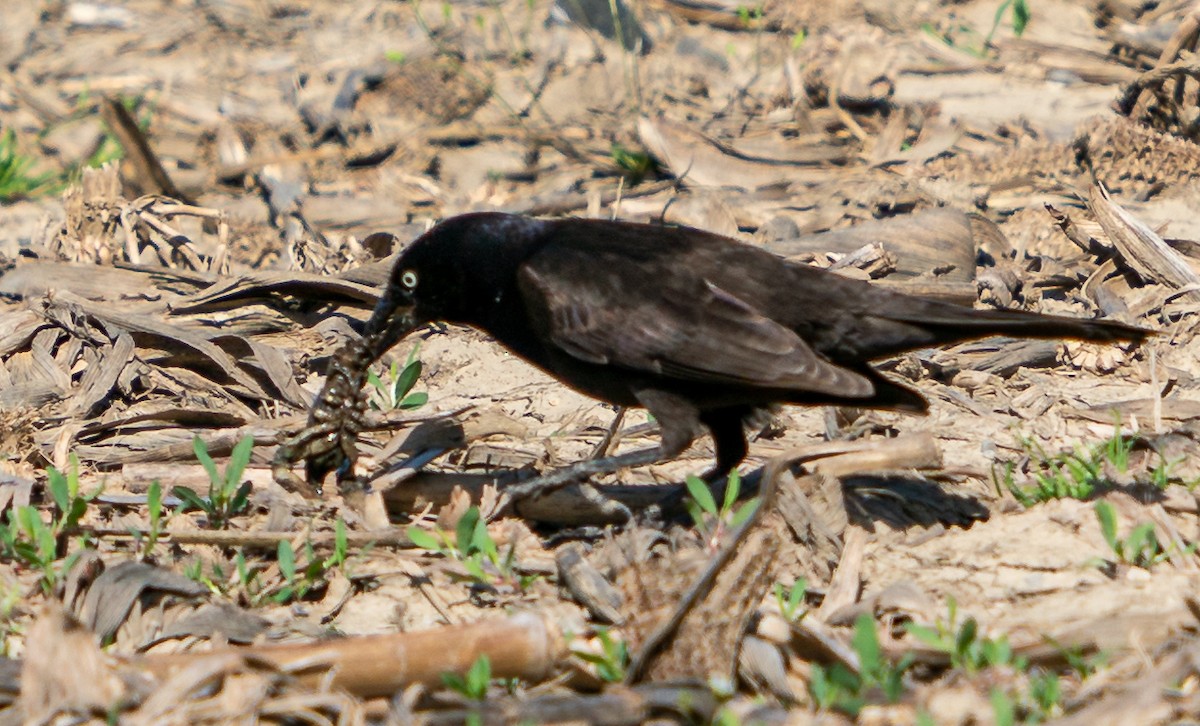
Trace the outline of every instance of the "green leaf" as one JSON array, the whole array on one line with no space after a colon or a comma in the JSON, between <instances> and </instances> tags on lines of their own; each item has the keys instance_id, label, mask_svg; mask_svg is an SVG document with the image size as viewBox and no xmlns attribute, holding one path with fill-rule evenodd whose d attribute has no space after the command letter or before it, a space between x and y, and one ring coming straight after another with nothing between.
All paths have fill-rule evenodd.
<instances>
[{"instance_id":1,"label":"green leaf","mask_svg":"<svg viewBox=\"0 0 1200 726\"><path fill-rule=\"evenodd\" d=\"M472 551L482 553L487 559L493 563L498 563L499 559L498 550L497 546L487 529L486 524L482 519L477 519L474 532L471 539L471 547Z\"/></svg>"},{"instance_id":2,"label":"green leaf","mask_svg":"<svg viewBox=\"0 0 1200 726\"><path fill-rule=\"evenodd\" d=\"M998 688L992 688L990 695L990 700L992 705L994 716L994 722L996 726L1014 726L1016 721L1015 706L1013 699Z\"/></svg>"},{"instance_id":3,"label":"green leaf","mask_svg":"<svg viewBox=\"0 0 1200 726\"><path fill-rule=\"evenodd\" d=\"M471 577L481 584L490 584L491 579L485 570L483 569L481 557L480 553L476 553L462 561L463 566Z\"/></svg>"},{"instance_id":4,"label":"green leaf","mask_svg":"<svg viewBox=\"0 0 1200 726\"><path fill-rule=\"evenodd\" d=\"M183 502L181 509L185 511L189 509L198 509L202 511L208 512L210 508L210 503L190 488L183 486L176 486L172 488L172 495Z\"/></svg>"},{"instance_id":5,"label":"green leaf","mask_svg":"<svg viewBox=\"0 0 1200 726\"><path fill-rule=\"evenodd\" d=\"M977 623L973 617L968 617L964 622L960 628L955 643L955 650L958 654L963 655L967 654L971 646L975 641L977 633Z\"/></svg>"},{"instance_id":6,"label":"green leaf","mask_svg":"<svg viewBox=\"0 0 1200 726\"><path fill-rule=\"evenodd\" d=\"M473 551L472 546L475 540L476 528L480 519L480 514L477 507L473 506L466 510L456 525L456 545L460 553L465 556L470 555Z\"/></svg>"},{"instance_id":7,"label":"green leaf","mask_svg":"<svg viewBox=\"0 0 1200 726\"><path fill-rule=\"evenodd\" d=\"M715 500L709 487L704 481L694 475L690 475L685 479L685 484L691 497L700 507L702 511L714 516L718 515L718 511Z\"/></svg>"},{"instance_id":8,"label":"green leaf","mask_svg":"<svg viewBox=\"0 0 1200 726\"><path fill-rule=\"evenodd\" d=\"M760 501L758 497L755 497L743 504L733 515L731 522L731 526L735 528L740 526L751 518L758 508Z\"/></svg>"},{"instance_id":9,"label":"green leaf","mask_svg":"<svg viewBox=\"0 0 1200 726\"><path fill-rule=\"evenodd\" d=\"M794 612L804 598L806 593L807 585L807 580L803 576L795 580L790 590L788 600L788 604L792 611Z\"/></svg>"},{"instance_id":10,"label":"green leaf","mask_svg":"<svg viewBox=\"0 0 1200 726\"><path fill-rule=\"evenodd\" d=\"M290 543L285 540L280 540L277 549L277 561L280 571L284 576L286 581L290 583L294 581L296 572L295 557L293 549Z\"/></svg>"},{"instance_id":11,"label":"green leaf","mask_svg":"<svg viewBox=\"0 0 1200 726\"><path fill-rule=\"evenodd\" d=\"M944 642L939 632L933 628L907 621L904 625L905 630L916 639L931 647L940 649L944 648Z\"/></svg>"},{"instance_id":12,"label":"green leaf","mask_svg":"<svg viewBox=\"0 0 1200 726\"><path fill-rule=\"evenodd\" d=\"M156 529L161 518L162 506L162 488L159 480L154 480L148 489L147 498L148 511L151 529Z\"/></svg>"},{"instance_id":13,"label":"green leaf","mask_svg":"<svg viewBox=\"0 0 1200 726\"><path fill-rule=\"evenodd\" d=\"M861 671L865 674L869 673L873 674L879 672L884 663L881 649L876 631L873 617L867 613L863 613L856 619L851 643L860 660Z\"/></svg>"},{"instance_id":14,"label":"green leaf","mask_svg":"<svg viewBox=\"0 0 1200 726\"><path fill-rule=\"evenodd\" d=\"M241 439L233 449L226 470L225 484L228 490L232 490L242 479L244 471L250 460L254 443L253 436L247 435Z\"/></svg>"},{"instance_id":15,"label":"green leaf","mask_svg":"<svg viewBox=\"0 0 1200 726\"><path fill-rule=\"evenodd\" d=\"M230 502L227 513L232 515L242 512L248 505L248 501L249 495L252 489L252 482L246 481L239 488Z\"/></svg>"},{"instance_id":16,"label":"green leaf","mask_svg":"<svg viewBox=\"0 0 1200 726\"><path fill-rule=\"evenodd\" d=\"M421 528L414 525L410 525L405 530L407 535L416 547L426 550L437 552L441 550L441 543L434 535Z\"/></svg>"},{"instance_id":17,"label":"green leaf","mask_svg":"<svg viewBox=\"0 0 1200 726\"><path fill-rule=\"evenodd\" d=\"M424 392L416 392L408 395L398 404L398 408L405 410L409 410L419 408L427 404L428 400L428 393Z\"/></svg>"},{"instance_id":18,"label":"green leaf","mask_svg":"<svg viewBox=\"0 0 1200 726\"><path fill-rule=\"evenodd\" d=\"M735 470L729 473L725 489L722 510L723 512L731 511L740 494L741 482L739 473Z\"/></svg>"},{"instance_id":19,"label":"green leaf","mask_svg":"<svg viewBox=\"0 0 1200 726\"><path fill-rule=\"evenodd\" d=\"M454 691L466 696L468 691L465 679L461 675L450 672L444 672L439 675L443 683L446 687Z\"/></svg>"},{"instance_id":20,"label":"green leaf","mask_svg":"<svg viewBox=\"0 0 1200 726\"><path fill-rule=\"evenodd\" d=\"M69 510L71 498L69 492L69 486L66 477L53 466L49 466L46 470L48 481L48 485L53 499L59 511L65 514Z\"/></svg>"},{"instance_id":21,"label":"green leaf","mask_svg":"<svg viewBox=\"0 0 1200 726\"><path fill-rule=\"evenodd\" d=\"M1113 551L1118 552L1120 548L1117 538L1116 513L1112 504L1104 500L1096 501L1094 508L1101 530L1103 537Z\"/></svg>"},{"instance_id":22,"label":"green leaf","mask_svg":"<svg viewBox=\"0 0 1200 726\"><path fill-rule=\"evenodd\" d=\"M1015 35L1018 37L1022 36L1031 18L1031 13L1026 0L1014 0L1013 9L1013 26Z\"/></svg>"},{"instance_id":23,"label":"green leaf","mask_svg":"<svg viewBox=\"0 0 1200 726\"><path fill-rule=\"evenodd\" d=\"M486 695L491 679L490 660L486 654L481 654L472 665L466 675L466 683L470 696L481 701Z\"/></svg>"},{"instance_id":24,"label":"green leaf","mask_svg":"<svg viewBox=\"0 0 1200 726\"><path fill-rule=\"evenodd\" d=\"M212 488L219 488L223 480L215 463L209 454L205 443L198 435L193 438L193 449L196 457L206 471L209 477Z\"/></svg>"},{"instance_id":25,"label":"green leaf","mask_svg":"<svg viewBox=\"0 0 1200 726\"><path fill-rule=\"evenodd\" d=\"M396 379L394 388L396 399L401 399L412 390L421 374L422 370L422 364L420 360L413 360L407 364Z\"/></svg>"},{"instance_id":26,"label":"green leaf","mask_svg":"<svg viewBox=\"0 0 1200 726\"><path fill-rule=\"evenodd\" d=\"M340 566L345 563L348 555L348 535L346 526L344 520L339 516L335 522L335 533L333 553L330 559L330 566Z\"/></svg>"}]
</instances>

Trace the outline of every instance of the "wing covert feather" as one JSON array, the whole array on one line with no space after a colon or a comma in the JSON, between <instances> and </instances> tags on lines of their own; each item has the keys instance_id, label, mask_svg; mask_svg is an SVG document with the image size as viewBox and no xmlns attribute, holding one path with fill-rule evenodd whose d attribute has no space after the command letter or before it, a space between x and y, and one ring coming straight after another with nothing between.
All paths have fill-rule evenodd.
<instances>
[{"instance_id":1,"label":"wing covert feather","mask_svg":"<svg viewBox=\"0 0 1200 726\"><path fill-rule=\"evenodd\" d=\"M529 307L537 307L554 345L579 360L602 365L612 365L689 380L776 389L828 392L851 398L872 396L875 388L868 378L821 358L796 333L765 316L744 301L704 278L673 275L656 276L639 261L616 254L598 254L594 249L585 254L570 247L554 245L539 252L521 265L518 282Z\"/></svg>"}]
</instances>

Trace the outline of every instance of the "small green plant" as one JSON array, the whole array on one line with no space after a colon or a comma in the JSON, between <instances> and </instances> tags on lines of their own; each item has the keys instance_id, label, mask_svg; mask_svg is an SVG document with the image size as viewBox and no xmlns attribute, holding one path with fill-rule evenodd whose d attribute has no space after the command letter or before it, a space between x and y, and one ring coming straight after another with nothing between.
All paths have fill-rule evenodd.
<instances>
[{"instance_id":1,"label":"small green plant","mask_svg":"<svg viewBox=\"0 0 1200 726\"><path fill-rule=\"evenodd\" d=\"M949 656L952 666L973 674L990 667L1009 666L1022 670L1026 665L1019 657L1015 656L1006 636L1001 636L995 639L980 636L977 623L973 617L968 617L959 625L956 600L951 597L948 601L948 617L944 620L940 619L931 627L909 622L905 625L907 632L928 646Z\"/></svg>"},{"instance_id":2,"label":"small green plant","mask_svg":"<svg viewBox=\"0 0 1200 726\"><path fill-rule=\"evenodd\" d=\"M70 568L75 556L67 556L70 535L78 530L78 525L92 500L102 492L103 484L91 493L81 493L78 458L73 452L70 456L70 470L65 474L51 466L46 469L48 487L54 507L48 523L44 521L41 512L34 506L16 507L8 510L6 524L0 527L0 559L13 559L32 569L41 571L41 584L44 592L52 592L61 572ZM67 558L59 567L61 558Z\"/></svg>"},{"instance_id":3,"label":"small green plant","mask_svg":"<svg viewBox=\"0 0 1200 726\"><path fill-rule=\"evenodd\" d=\"M764 9L761 4L753 7L744 5L737 7L737 14L740 22L744 28L752 28L763 19Z\"/></svg>"},{"instance_id":4,"label":"small green plant","mask_svg":"<svg viewBox=\"0 0 1200 726\"><path fill-rule=\"evenodd\" d=\"M990 46L993 38L1006 12L1011 9L1013 32L1016 37L1022 36L1031 18L1031 13L1026 0L1003 0L997 8L991 28L984 39L984 46Z\"/></svg>"},{"instance_id":5,"label":"small green plant","mask_svg":"<svg viewBox=\"0 0 1200 726\"><path fill-rule=\"evenodd\" d=\"M52 192L59 187L52 173L34 174L30 171L36 163L34 158L23 155L18 151L15 131L11 128L0 133L0 202L14 201Z\"/></svg>"},{"instance_id":6,"label":"small green plant","mask_svg":"<svg viewBox=\"0 0 1200 726\"><path fill-rule=\"evenodd\" d=\"M418 346L413 347L402 369L394 360L389 369L389 379L386 383L373 371L368 371L368 383L378 392L377 400L372 399L372 405L381 410L413 410L426 404L429 396L426 392L411 392L422 372L422 362L417 358Z\"/></svg>"},{"instance_id":7,"label":"small green plant","mask_svg":"<svg viewBox=\"0 0 1200 726\"><path fill-rule=\"evenodd\" d=\"M142 559L150 559L163 530L162 515L163 510L162 501L162 488L160 482L156 480L151 483L147 491L147 503L149 526L144 537L139 532L136 536L142 548Z\"/></svg>"},{"instance_id":8,"label":"small green plant","mask_svg":"<svg viewBox=\"0 0 1200 726\"><path fill-rule=\"evenodd\" d=\"M75 531L80 520L86 512L89 505L103 490L103 483L89 494L82 494L79 475L79 459L72 452L69 456L70 469L65 475L52 466L46 468L48 487L58 512L53 524L56 536L63 537Z\"/></svg>"},{"instance_id":9,"label":"small green plant","mask_svg":"<svg viewBox=\"0 0 1200 726\"><path fill-rule=\"evenodd\" d=\"M519 576L515 570L515 542L511 543L505 554L501 556L497 545L489 533L477 507L471 506L459 520L453 536L439 528L434 528L432 532L416 526L409 526L406 531L411 540L418 548L437 553L459 563L470 578L480 585L490 587L496 584L498 580L513 585L523 591L537 576Z\"/></svg>"},{"instance_id":10,"label":"small green plant","mask_svg":"<svg viewBox=\"0 0 1200 726\"><path fill-rule=\"evenodd\" d=\"M610 155L615 165L621 170L630 186L639 184L655 167L652 157L644 151L631 150L620 144L613 142L610 151Z\"/></svg>"},{"instance_id":11,"label":"small green plant","mask_svg":"<svg viewBox=\"0 0 1200 726\"><path fill-rule=\"evenodd\" d=\"M806 594L807 582L805 578L801 577L796 579L790 588L785 591L783 584L777 582L774 587L774 593L782 616L789 622L798 622L806 615L807 610L801 608Z\"/></svg>"},{"instance_id":12,"label":"small green plant","mask_svg":"<svg viewBox=\"0 0 1200 726\"><path fill-rule=\"evenodd\" d=\"M1061 710L1062 692L1061 681L1057 674L1047 671L1041 671L1030 675L1028 691L1031 710L1037 714L1039 721L1058 715Z\"/></svg>"},{"instance_id":13,"label":"small green plant","mask_svg":"<svg viewBox=\"0 0 1200 726\"><path fill-rule=\"evenodd\" d=\"M1013 726L1016 722L1016 703L1013 697L1002 689L994 686L990 692L989 698L993 711L994 722L996 726Z\"/></svg>"},{"instance_id":14,"label":"small green plant","mask_svg":"<svg viewBox=\"0 0 1200 726\"><path fill-rule=\"evenodd\" d=\"M863 613L856 619L851 643L859 659L860 670L857 674L837 662L829 668L813 663L809 687L810 694L818 707L825 710L835 709L855 717L876 695L881 695L889 704L898 701L904 693L904 674L913 662L912 656L906 655L897 663L893 664L886 659L881 648L873 619L870 614Z\"/></svg>"},{"instance_id":15,"label":"small green plant","mask_svg":"<svg viewBox=\"0 0 1200 726\"><path fill-rule=\"evenodd\" d=\"M481 654L464 675L453 673L442 673L441 678L445 686L477 704L482 704L486 699L491 680L490 660L486 654ZM477 710L468 715L466 722L469 726L478 726L482 724L482 716Z\"/></svg>"},{"instance_id":16,"label":"small green plant","mask_svg":"<svg viewBox=\"0 0 1200 726\"><path fill-rule=\"evenodd\" d=\"M18 643L24 632L24 627L18 620L18 609L24 599L21 587L14 581L5 578L0 584L0 657L14 659L20 657Z\"/></svg>"},{"instance_id":17,"label":"small green plant","mask_svg":"<svg viewBox=\"0 0 1200 726\"><path fill-rule=\"evenodd\" d=\"M344 521L339 518L335 524L335 537L333 550L327 558L321 558L316 556L310 541L305 543L305 555L307 564L302 568L298 568L295 553L290 543L282 539L277 546L277 562L285 584L271 597L275 601L281 603L302 599L314 589L325 584L329 573L332 569L344 567L348 551L348 538Z\"/></svg>"},{"instance_id":18,"label":"small green plant","mask_svg":"<svg viewBox=\"0 0 1200 726\"><path fill-rule=\"evenodd\" d=\"M1109 501L1096 501L1094 509L1104 538L1119 563L1149 570L1157 564L1169 559L1171 553L1158 541L1153 523L1147 522L1136 525L1124 539L1120 538L1117 529L1117 517L1115 509ZM1195 550L1195 545L1188 545L1188 554Z\"/></svg>"},{"instance_id":19,"label":"small green plant","mask_svg":"<svg viewBox=\"0 0 1200 726\"><path fill-rule=\"evenodd\" d=\"M189 487L175 486L172 490L173 495L182 500L184 509L199 509L205 513L210 527L214 529L224 529L233 517L245 511L249 505L249 496L252 486L250 481L242 482L242 476L249 462L254 443L252 436L246 436L235 445L224 473L220 472L208 452L206 443L197 435L193 441L193 448L196 456L205 469L210 479L208 498L203 498Z\"/></svg>"},{"instance_id":20,"label":"small green plant","mask_svg":"<svg viewBox=\"0 0 1200 726\"><path fill-rule=\"evenodd\" d=\"M32 569L42 573L40 582L43 590L47 594L52 592L59 576L59 572L55 565L59 557L57 538L55 530L44 522L38 510L32 506L20 506L8 510L6 526L0 529L0 552L4 559L15 560Z\"/></svg>"},{"instance_id":21,"label":"small green plant","mask_svg":"<svg viewBox=\"0 0 1200 726\"><path fill-rule=\"evenodd\" d=\"M207 574L204 570L204 561L198 558L191 561L184 569L184 575L190 579L205 586L214 595L220 597L227 597L230 593L229 579L224 570L218 563L212 563ZM245 560L240 550L235 561L240 563L239 575L244 577L243 585L253 581L254 577L253 571L245 570Z\"/></svg>"},{"instance_id":22,"label":"small green plant","mask_svg":"<svg viewBox=\"0 0 1200 726\"><path fill-rule=\"evenodd\" d=\"M1070 498L1084 500L1095 494L1097 484L1103 481L1103 463L1095 450L1090 451L1079 449L1074 452L1050 456L1037 444L1028 438L1020 441L1032 459L1034 485L1026 487L1016 485L1014 478L1015 465L1011 462L1006 462L1002 480L1006 489L1023 505L1028 506L1053 499Z\"/></svg>"},{"instance_id":23,"label":"small green plant","mask_svg":"<svg viewBox=\"0 0 1200 726\"><path fill-rule=\"evenodd\" d=\"M707 482L695 476L688 476L685 482L690 498L683 503L702 535L713 547L717 544L725 531L735 529L743 523L754 513L759 501L757 497L751 499L739 507L735 507L740 493L740 476L736 470L729 474L722 503L719 509Z\"/></svg>"},{"instance_id":24,"label":"small green plant","mask_svg":"<svg viewBox=\"0 0 1200 726\"><path fill-rule=\"evenodd\" d=\"M1026 507L1051 499L1068 498L1085 500L1112 486L1104 472L1114 470L1123 474L1129 471L1131 454L1138 436L1122 434L1119 421L1114 424L1114 434L1104 442L1087 447L1077 446L1073 452L1050 455L1032 439L1021 437L1019 442L1030 460L1034 485L1022 486L1015 482L1015 463L1005 461L1002 475L993 466L993 479L998 492L1007 491ZM1169 481L1169 465L1163 462L1151 474L1152 483L1161 488Z\"/></svg>"},{"instance_id":25,"label":"small green plant","mask_svg":"<svg viewBox=\"0 0 1200 726\"><path fill-rule=\"evenodd\" d=\"M601 653L596 653L582 650L572 649L573 654L594 666L599 677L606 682L613 683L620 683L624 678L630 659L627 643L623 640L618 639L606 628L597 628L595 632L601 646Z\"/></svg>"},{"instance_id":26,"label":"small green plant","mask_svg":"<svg viewBox=\"0 0 1200 726\"><path fill-rule=\"evenodd\" d=\"M239 548L234 558L234 565L240 596L252 607L256 607L262 604L268 597L259 578L260 571L258 567L252 567L248 564L243 550Z\"/></svg>"}]
</instances>

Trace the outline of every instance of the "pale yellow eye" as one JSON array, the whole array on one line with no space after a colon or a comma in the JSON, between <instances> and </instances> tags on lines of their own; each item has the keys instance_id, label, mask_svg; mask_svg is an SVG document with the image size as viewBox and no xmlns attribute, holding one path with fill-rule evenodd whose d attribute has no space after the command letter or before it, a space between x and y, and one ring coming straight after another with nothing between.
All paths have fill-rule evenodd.
<instances>
[{"instance_id":1,"label":"pale yellow eye","mask_svg":"<svg viewBox=\"0 0 1200 726\"><path fill-rule=\"evenodd\" d=\"M412 289L416 287L418 283L418 277L415 271L408 270L403 272L401 279L403 286L409 289Z\"/></svg>"}]
</instances>

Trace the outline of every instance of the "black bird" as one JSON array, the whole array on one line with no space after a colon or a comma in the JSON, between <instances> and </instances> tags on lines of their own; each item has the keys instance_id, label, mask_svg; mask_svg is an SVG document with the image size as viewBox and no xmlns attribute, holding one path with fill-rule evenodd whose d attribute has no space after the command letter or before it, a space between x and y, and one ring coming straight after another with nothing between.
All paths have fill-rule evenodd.
<instances>
[{"instance_id":1,"label":"black bird","mask_svg":"<svg viewBox=\"0 0 1200 726\"><path fill-rule=\"evenodd\" d=\"M340 426L334 408L352 406L366 366L416 327L434 321L468 324L489 334L514 353L577 390L607 403L647 408L661 426L661 444L655 448L578 463L521 487L525 493L626 466L647 464L677 456L707 427L715 442L716 464L710 475L727 475L747 454L745 422L771 404L839 405L918 412L928 410L922 395L879 374L868 362L910 350L997 334L1039 338L1074 338L1093 341L1141 341L1150 331L1115 322L1059 317L1012 310L979 310L916 298L782 259L764 250L698 229L582 219L543 220L498 213L474 213L445 220L414 241L397 259L384 293L366 327L365 343L338 381L332 374L312 419L328 423L319 433L337 444L320 453L298 450L292 458L307 457L310 482L352 458L355 426Z\"/></svg>"}]
</instances>

